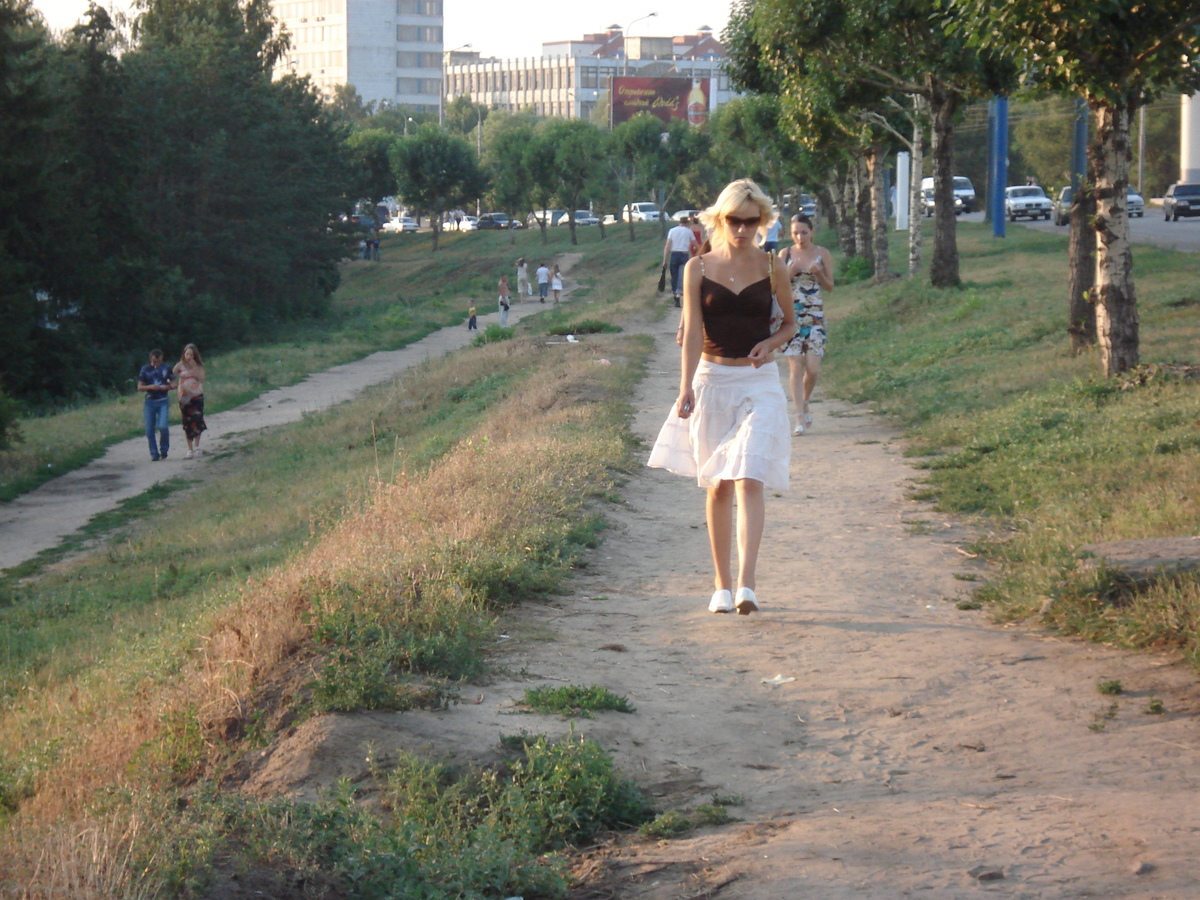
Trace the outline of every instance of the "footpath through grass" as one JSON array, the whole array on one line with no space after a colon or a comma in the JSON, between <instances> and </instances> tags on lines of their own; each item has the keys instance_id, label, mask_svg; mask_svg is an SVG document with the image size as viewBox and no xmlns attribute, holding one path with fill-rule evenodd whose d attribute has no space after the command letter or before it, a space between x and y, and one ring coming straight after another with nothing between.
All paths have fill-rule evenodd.
<instances>
[{"instance_id":1,"label":"footpath through grass","mask_svg":"<svg viewBox=\"0 0 1200 900\"><path fill-rule=\"evenodd\" d=\"M855 286L835 291L829 301L831 336L823 376L831 390L850 399L869 402L905 424L913 441L910 453L929 474L922 495L947 512L976 517L983 535L975 549L996 566L994 578L978 592L1002 620L1042 614L1046 623L1086 637L1129 647L1177 648L1200 667L1200 580L1189 577L1166 580L1145 591L1119 591L1110 574L1082 575L1076 567L1078 546L1095 541L1197 534L1200 523L1200 383L1180 377L1162 363L1195 362L1200 339L1200 295L1195 284L1196 255L1139 245L1134 250L1144 369L1113 381L1100 377L1095 353L1072 357L1066 333L1066 236L1013 227L1006 239L994 239L984 225L958 225L964 288L938 291L924 283L903 281L884 287ZM894 269L902 266L898 246Z\"/></svg>"},{"instance_id":2,"label":"footpath through grass","mask_svg":"<svg viewBox=\"0 0 1200 900\"><path fill-rule=\"evenodd\" d=\"M560 897L565 891L563 847L606 828L638 825L652 812L594 742L530 740L509 751L507 764L485 772L449 772L432 761L404 761L406 776L375 772L380 807L363 810L350 787L318 804L253 801L217 786L237 783L240 761L304 718L325 710L397 709L452 704L462 683L484 672L501 610L514 600L535 601L562 584L581 548L595 544L616 486L632 466L628 400L650 347L645 338L596 333L578 345L546 341L548 331L597 330L661 302L651 293L662 241L648 230L639 242L584 233L577 249L558 231L547 253L584 252L569 279L576 286L573 301L524 320L514 335L428 363L360 399L271 432L237 455L224 477L176 494L129 525L100 551L0 585L0 893L37 897L220 897L235 877L274 897ZM389 264L354 264L346 284L379 315L462 319L468 298L484 303L518 254L537 259L543 247L535 232L510 249L507 235L463 235L435 257L418 247L394 261L394 283L384 277ZM332 360L362 354L365 338L324 350Z\"/></svg>"},{"instance_id":3,"label":"footpath through grass","mask_svg":"<svg viewBox=\"0 0 1200 900\"><path fill-rule=\"evenodd\" d=\"M474 299L482 309L494 309L498 276L507 271L515 289L515 259L520 256L549 263L557 254L595 247L605 252L589 254L588 270L580 275L588 285L596 285L624 264L620 250L630 247L626 230L609 228L604 242L596 229L579 228L579 247L571 246L566 228L548 229L546 245L537 230L517 232L511 247L508 234L490 232L442 234L439 253L427 253L431 238L428 234L382 235L381 262L353 261L343 265L343 283L332 299L329 314L321 319L296 322L280 328L274 341L221 353L204 352L207 366L206 407L210 414L236 407L270 390L298 382L309 374L383 350L401 348L444 326L465 322L468 300ZM137 371L150 347L137 349L138 364L130 369L126 393L83 403L51 415L28 417L18 422L21 439L11 450L0 452L0 503L100 457L109 445L142 434L142 396L135 392ZM650 226L639 226L638 246L653 244L659 233ZM177 362L181 348L163 347L169 362ZM171 403L171 427L179 429L178 405Z\"/></svg>"}]
</instances>

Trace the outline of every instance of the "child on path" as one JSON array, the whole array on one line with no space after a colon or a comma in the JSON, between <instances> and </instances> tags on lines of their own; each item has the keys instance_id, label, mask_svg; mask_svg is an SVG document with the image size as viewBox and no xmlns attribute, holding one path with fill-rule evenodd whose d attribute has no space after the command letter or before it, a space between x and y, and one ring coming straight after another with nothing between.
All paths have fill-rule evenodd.
<instances>
[{"instance_id":1,"label":"child on path","mask_svg":"<svg viewBox=\"0 0 1200 900\"><path fill-rule=\"evenodd\" d=\"M476 307L473 302L469 307L469 312L468 330L477 330L477 312Z\"/></svg>"},{"instance_id":2,"label":"child on path","mask_svg":"<svg viewBox=\"0 0 1200 900\"><path fill-rule=\"evenodd\" d=\"M498 291L499 323L501 327L507 327L508 314L510 307L510 291L507 273L501 275L498 285Z\"/></svg>"}]
</instances>

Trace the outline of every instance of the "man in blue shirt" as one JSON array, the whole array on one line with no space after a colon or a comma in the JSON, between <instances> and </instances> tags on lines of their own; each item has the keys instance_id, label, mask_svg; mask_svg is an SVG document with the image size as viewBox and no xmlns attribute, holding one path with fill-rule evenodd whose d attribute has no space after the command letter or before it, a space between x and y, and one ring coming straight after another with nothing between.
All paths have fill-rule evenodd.
<instances>
[{"instance_id":1,"label":"man in blue shirt","mask_svg":"<svg viewBox=\"0 0 1200 900\"><path fill-rule=\"evenodd\" d=\"M171 368L164 363L162 350L155 349L150 352L149 363L141 368L138 378L138 391L146 394L143 408L145 428L152 461L166 460L169 449L169 412L168 393L177 387ZM155 434L156 428L158 432L158 442Z\"/></svg>"}]
</instances>

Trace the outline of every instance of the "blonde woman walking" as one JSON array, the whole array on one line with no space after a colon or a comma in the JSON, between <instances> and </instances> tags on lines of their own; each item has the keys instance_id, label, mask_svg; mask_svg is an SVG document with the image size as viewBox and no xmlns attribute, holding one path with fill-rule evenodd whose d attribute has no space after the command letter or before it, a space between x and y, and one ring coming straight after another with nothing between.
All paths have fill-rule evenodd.
<instances>
[{"instance_id":1,"label":"blonde woman walking","mask_svg":"<svg viewBox=\"0 0 1200 900\"><path fill-rule=\"evenodd\" d=\"M705 489L709 540L715 572L714 591L708 607L711 612L749 614L762 608L755 592L757 558L765 526L764 487L787 488L790 453L787 407L774 355L795 333L794 308L783 292L788 277L782 262L755 246L757 235L764 233L778 215L757 183L743 178L728 185L700 219L710 233L712 249L686 262L683 281L683 331L679 396L651 452L647 465L695 479ZM731 565L735 501L738 560L736 583ZM782 325L772 334L773 300L782 308Z\"/></svg>"}]
</instances>

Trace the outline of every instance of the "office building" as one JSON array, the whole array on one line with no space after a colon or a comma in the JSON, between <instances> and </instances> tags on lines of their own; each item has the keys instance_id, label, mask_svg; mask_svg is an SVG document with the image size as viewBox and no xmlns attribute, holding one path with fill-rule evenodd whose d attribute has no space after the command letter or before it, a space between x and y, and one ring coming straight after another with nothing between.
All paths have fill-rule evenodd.
<instances>
[{"instance_id":1,"label":"office building","mask_svg":"<svg viewBox=\"0 0 1200 900\"><path fill-rule=\"evenodd\" d=\"M597 105L606 102L611 76L632 75L648 77L673 76L711 79L710 111L735 96L723 67L725 50L706 27L694 34L671 37L625 38L620 28L612 26L604 32L586 35L579 39L543 43L542 57L523 59L483 59L477 54L456 54L446 69L447 102L460 95L493 109L515 111L529 109L538 115L588 119Z\"/></svg>"}]
</instances>

